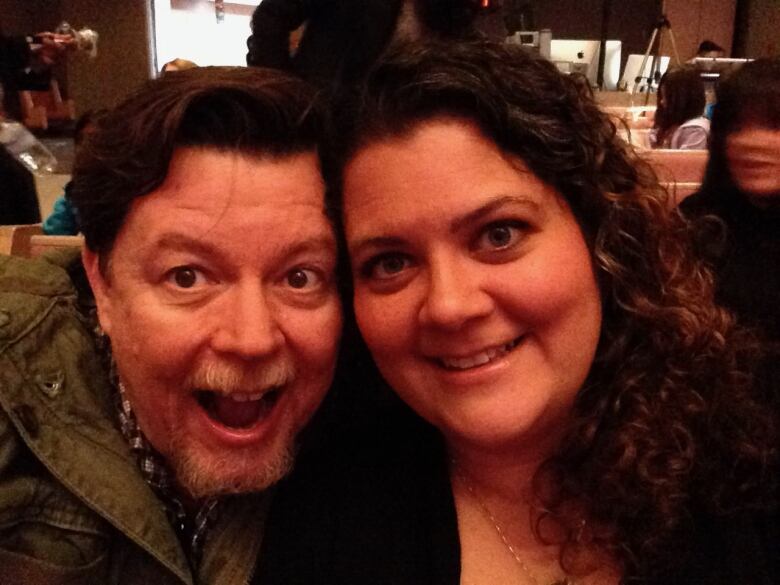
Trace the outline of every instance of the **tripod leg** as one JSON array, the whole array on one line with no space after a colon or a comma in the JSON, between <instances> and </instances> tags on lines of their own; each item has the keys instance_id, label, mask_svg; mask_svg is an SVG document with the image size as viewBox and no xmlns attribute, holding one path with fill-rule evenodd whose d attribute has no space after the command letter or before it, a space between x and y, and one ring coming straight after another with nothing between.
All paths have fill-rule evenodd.
<instances>
[{"instance_id":1,"label":"tripod leg","mask_svg":"<svg viewBox=\"0 0 780 585\"><path fill-rule=\"evenodd\" d=\"M644 54L642 62L637 76L634 81L634 85L632 89L632 95L638 91L639 83L644 76L645 68L656 39L658 32L657 26L653 31L650 41Z\"/></svg>"},{"instance_id":2,"label":"tripod leg","mask_svg":"<svg viewBox=\"0 0 780 585\"><path fill-rule=\"evenodd\" d=\"M682 65L677 48L675 36L670 25L668 31L672 46L674 58L677 66L681 66Z\"/></svg>"}]
</instances>

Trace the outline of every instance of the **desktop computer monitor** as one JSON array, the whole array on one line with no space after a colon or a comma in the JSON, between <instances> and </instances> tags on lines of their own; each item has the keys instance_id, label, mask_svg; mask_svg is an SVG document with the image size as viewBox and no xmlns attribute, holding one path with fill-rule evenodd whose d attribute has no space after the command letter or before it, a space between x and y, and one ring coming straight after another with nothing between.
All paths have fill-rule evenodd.
<instances>
[{"instance_id":1,"label":"desktop computer monitor","mask_svg":"<svg viewBox=\"0 0 780 585\"><path fill-rule=\"evenodd\" d=\"M597 40L564 40L554 39L551 43L551 54L550 59L562 72L569 73L577 72L586 76L592 86L597 85L599 56L601 43ZM616 89L619 81L622 42L618 40L607 40L606 45L606 52L604 68L604 89L611 90Z\"/></svg>"}]
</instances>

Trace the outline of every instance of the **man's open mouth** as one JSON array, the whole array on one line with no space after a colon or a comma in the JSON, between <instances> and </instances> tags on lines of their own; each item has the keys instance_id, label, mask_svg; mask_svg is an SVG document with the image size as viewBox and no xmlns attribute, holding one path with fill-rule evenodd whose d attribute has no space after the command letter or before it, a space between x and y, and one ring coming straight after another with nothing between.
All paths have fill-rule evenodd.
<instances>
[{"instance_id":1,"label":"man's open mouth","mask_svg":"<svg viewBox=\"0 0 780 585\"><path fill-rule=\"evenodd\" d=\"M282 392L282 387L275 387L256 393L248 393L234 392L227 394L209 390L196 390L195 395L198 402L212 420L224 426L235 429L246 429L252 427L267 417L277 402Z\"/></svg>"}]
</instances>

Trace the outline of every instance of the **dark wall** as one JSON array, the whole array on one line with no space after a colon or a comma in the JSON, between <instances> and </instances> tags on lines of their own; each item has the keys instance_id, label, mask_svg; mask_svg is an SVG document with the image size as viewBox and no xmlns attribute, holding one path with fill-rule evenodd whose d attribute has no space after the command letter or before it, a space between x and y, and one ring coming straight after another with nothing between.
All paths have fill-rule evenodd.
<instances>
[{"instance_id":1,"label":"dark wall","mask_svg":"<svg viewBox=\"0 0 780 585\"><path fill-rule=\"evenodd\" d=\"M47 30L56 25L59 18L59 0L0 0L0 29L7 35L22 35L33 34Z\"/></svg>"},{"instance_id":2,"label":"dark wall","mask_svg":"<svg viewBox=\"0 0 780 585\"><path fill-rule=\"evenodd\" d=\"M780 2L776 0L738 0L736 17L733 56L757 58L762 57L775 57L780 56L780 36L777 31L777 26L780 21Z\"/></svg>"}]
</instances>

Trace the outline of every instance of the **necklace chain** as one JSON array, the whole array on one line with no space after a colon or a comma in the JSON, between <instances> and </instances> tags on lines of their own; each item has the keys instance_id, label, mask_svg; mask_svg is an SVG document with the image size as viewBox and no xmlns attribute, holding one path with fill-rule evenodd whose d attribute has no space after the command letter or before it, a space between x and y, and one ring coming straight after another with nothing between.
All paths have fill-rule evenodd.
<instances>
[{"instance_id":1,"label":"necklace chain","mask_svg":"<svg viewBox=\"0 0 780 585\"><path fill-rule=\"evenodd\" d=\"M486 504L476 491L472 484L464 473L459 468L454 460L452 462L454 472L466 488L470 495L478 505L482 514L490 521L504 546L510 553L522 571L534 585L539 585L539 581L535 575L528 566L522 559L515 548L509 541L502 527ZM551 582L550 585L576 585L576 583L565 577Z\"/></svg>"}]
</instances>

